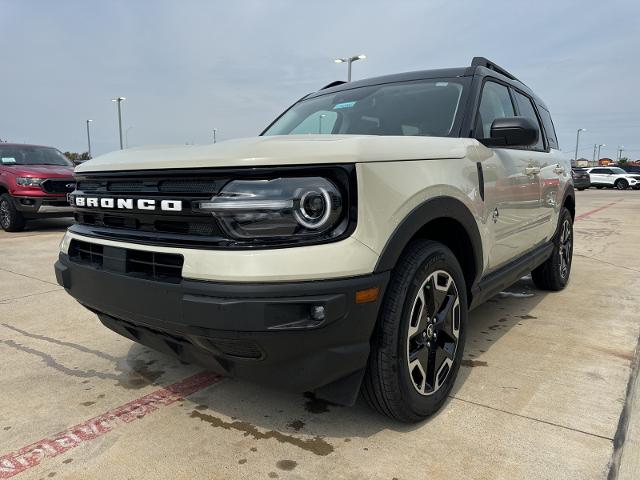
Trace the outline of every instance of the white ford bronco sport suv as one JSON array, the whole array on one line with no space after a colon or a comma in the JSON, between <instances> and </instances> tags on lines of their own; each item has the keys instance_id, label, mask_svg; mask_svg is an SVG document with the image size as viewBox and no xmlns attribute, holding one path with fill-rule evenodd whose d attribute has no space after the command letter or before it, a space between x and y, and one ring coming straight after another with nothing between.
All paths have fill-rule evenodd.
<instances>
[{"instance_id":1,"label":"white ford bronco sport suv","mask_svg":"<svg viewBox=\"0 0 640 480\"><path fill-rule=\"evenodd\" d=\"M293 104L259 136L210 145L131 149L107 154L76 167L76 189L70 196L75 208L75 223L64 236L55 268L58 282L109 328L137 342L222 373L297 391L312 391L322 399L352 405L360 392L377 411L406 422L418 421L438 410L451 390L463 356L468 311L528 273L539 288L560 291L570 278L574 200L570 162L560 153L548 108L532 91L506 71L484 58L474 58L471 67L413 72L346 83L337 81Z\"/></svg>"}]
</instances>

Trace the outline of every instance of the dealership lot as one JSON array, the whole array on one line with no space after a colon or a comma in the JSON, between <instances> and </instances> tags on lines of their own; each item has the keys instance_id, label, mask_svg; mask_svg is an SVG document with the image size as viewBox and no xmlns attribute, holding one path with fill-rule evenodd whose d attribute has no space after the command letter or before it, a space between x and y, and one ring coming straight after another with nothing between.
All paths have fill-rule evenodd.
<instances>
[{"instance_id":1,"label":"dealership lot","mask_svg":"<svg viewBox=\"0 0 640 480\"><path fill-rule=\"evenodd\" d=\"M353 408L331 406L308 395L284 393L213 375L123 339L105 328L57 285L52 269L65 221L36 222L19 235L0 232L0 393L0 478L283 478L381 479L446 478L606 478L612 462L620 466L620 478L633 478L634 461L640 458L640 419L627 388L636 357L640 326L640 255L636 254L640 238L640 192L590 190L577 193L576 242L571 285L557 295L537 291L527 277L472 312L464 363L448 404L435 416L420 425L399 425L372 412L361 402Z\"/></svg>"}]
</instances>

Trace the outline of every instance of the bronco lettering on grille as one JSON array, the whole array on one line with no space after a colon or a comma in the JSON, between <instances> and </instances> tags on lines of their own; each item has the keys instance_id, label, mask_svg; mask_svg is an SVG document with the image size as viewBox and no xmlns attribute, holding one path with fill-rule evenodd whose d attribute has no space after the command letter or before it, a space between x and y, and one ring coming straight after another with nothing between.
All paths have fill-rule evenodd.
<instances>
[{"instance_id":1,"label":"bronco lettering on grille","mask_svg":"<svg viewBox=\"0 0 640 480\"><path fill-rule=\"evenodd\" d=\"M154 199L140 199L122 198L100 197L71 196L72 204L79 207L92 208L131 210L137 209L140 210L157 210L177 212L182 211L182 200L162 200L158 202Z\"/></svg>"}]
</instances>

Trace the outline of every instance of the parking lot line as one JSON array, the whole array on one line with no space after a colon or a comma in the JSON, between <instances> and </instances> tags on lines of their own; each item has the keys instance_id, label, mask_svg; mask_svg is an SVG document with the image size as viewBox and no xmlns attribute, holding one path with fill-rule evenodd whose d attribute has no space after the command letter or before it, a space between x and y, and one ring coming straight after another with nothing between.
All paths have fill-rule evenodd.
<instances>
[{"instance_id":1,"label":"parking lot line","mask_svg":"<svg viewBox=\"0 0 640 480\"><path fill-rule=\"evenodd\" d=\"M142 418L164 406L168 406L190 395L214 384L222 380L222 376L208 372L200 372L173 384L107 411L82 423L0 457L0 479L7 479L38 465L47 458L52 458L80 445L94 440L112 431L121 425L130 423Z\"/></svg>"},{"instance_id":2,"label":"parking lot line","mask_svg":"<svg viewBox=\"0 0 640 480\"><path fill-rule=\"evenodd\" d=\"M618 203L623 200L617 200L612 202L611 202L595 209L586 212L582 214L575 217L575 221L578 221L586 218L598 212L617 204Z\"/></svg>"}]
</instances>

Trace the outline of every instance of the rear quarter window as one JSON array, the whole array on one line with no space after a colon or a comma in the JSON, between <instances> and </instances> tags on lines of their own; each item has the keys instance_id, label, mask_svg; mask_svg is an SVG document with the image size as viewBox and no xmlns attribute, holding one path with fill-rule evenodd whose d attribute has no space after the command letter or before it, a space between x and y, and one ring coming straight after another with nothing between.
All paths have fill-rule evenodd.
<instances>
[{"instance_id":1,"label":"rear quarter window","mask_svg":"<svg viewBox=\"0 0 640 480\"><path fill-rule=\"evenodd\" d=\"M555 130L549 111L539 105L538 106L539 112L548 142L549 146L554 149L558 149L559 147Z\"/></svg>"}]
</instances>

